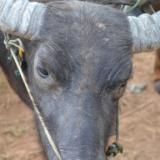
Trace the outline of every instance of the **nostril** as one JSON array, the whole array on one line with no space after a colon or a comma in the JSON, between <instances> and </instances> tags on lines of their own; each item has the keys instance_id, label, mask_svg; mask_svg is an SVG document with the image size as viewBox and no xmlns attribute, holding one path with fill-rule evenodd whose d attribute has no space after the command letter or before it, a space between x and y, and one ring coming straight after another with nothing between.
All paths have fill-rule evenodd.
<instances>
[{"instance_id":1,"label":"nostril","mask_svg":"<svg viewBox=\"0 0 160 160\"><path fill-rule=\"evenodd\" d=\"M43 78L47 78L49 76L49 72L47 71L48 70L42 67L37 67L37 71L39 76Z\"/></svg>"}]
</instances>

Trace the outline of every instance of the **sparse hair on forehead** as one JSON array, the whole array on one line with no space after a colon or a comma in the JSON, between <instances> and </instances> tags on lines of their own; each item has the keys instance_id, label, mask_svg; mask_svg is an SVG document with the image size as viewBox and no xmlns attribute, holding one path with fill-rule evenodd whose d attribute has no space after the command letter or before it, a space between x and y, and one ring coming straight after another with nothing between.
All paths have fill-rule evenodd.
<instances>
[{"instance_id":1,"label":"sparse hair on forehead","mask_svg":"<svg viewBox=\"0 0 160 160\"><path fill-rule=\"evenodd\" d=\"M65 74L69 75L78 68L82 68L85 64L89 67L94 66L95 68L95 77L100 77L95 81L99 81L99 86L103 86L107 79L115 84L122 80L126 80L129 76L131 68L129 59L131 58L131 47L132 43L131 36L129 29L129 25L126 16L122 13L114 9L107 6L96 5L91 3L85 2L81 3L77 1L69 2L60 1L48 4L48 9L45 15L44 25L42 26L41 35L45 38L45 43L42 43L42 47L46 48L43 54L45 56L47 55L49 59L47 60L43 57L43 61L49 64L47 65L52 65L51 68L54 68L54 72L58 75L62 75L63 79L65 79ZM119 76L124 73L123 72L120 68L126 70L126 75Z\"/></svg>"}]
</instances>

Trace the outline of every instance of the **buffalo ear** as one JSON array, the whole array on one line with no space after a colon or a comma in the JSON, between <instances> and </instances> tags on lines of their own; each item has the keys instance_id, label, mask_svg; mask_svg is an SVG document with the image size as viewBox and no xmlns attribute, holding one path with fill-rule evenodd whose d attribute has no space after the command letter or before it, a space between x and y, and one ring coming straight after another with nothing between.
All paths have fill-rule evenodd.
<instances>
[{"instance_id":1,"label":"buffalo ear","mask_svg":"<svg viewBox=\"0 0 160 160\"><path fill-rule=\"evenodd\" d=\"M135 4L136 2L136 0L87 0L89 1L98 3L103 4L110 4L123 5L130 5L131 6ZM84 0L82 0L82 1L83 1Z\"/></svg>"}]
</instances>

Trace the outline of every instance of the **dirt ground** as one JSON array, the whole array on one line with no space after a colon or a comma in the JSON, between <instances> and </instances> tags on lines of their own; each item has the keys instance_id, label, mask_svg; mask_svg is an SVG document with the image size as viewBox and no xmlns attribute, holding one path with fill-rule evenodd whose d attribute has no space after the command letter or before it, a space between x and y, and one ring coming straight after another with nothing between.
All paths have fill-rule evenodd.
<instances>
[{"instance_id":1,"label":"dirt ground","mask_svg":"<svg viewBox=\"0 0 160 160\"><path fill-rule=\"evenodd\" d=\"M124 97L121 102L120 133L120 137L121 141L124 146L124 153L116 158L116 160L159 160L160 154L159 147L160 149L160 96L154 90L152 80L153 82L153 74L154 54L142 54L134 57L134 75L133 79L128 84L134 84L147 83L147 88L143 92L136 94L131 92L127 89ZM0 160L46 160L43 154L41 146L39 142L35 126L33 115L31 110L26 107L10 88L1 72L0 73Z\"/></svg>"}]
</instances>

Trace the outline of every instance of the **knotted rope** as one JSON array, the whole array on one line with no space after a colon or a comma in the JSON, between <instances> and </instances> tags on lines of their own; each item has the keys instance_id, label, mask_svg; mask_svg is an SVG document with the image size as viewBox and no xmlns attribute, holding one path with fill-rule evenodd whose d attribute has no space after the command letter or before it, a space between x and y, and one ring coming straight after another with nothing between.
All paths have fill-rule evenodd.
<instances>
[{"instance_id":1,"label":"knotted rope","mask_svg":"<svg viewBox=\"0 0 160 160\"><path fill-rule=\"evenodd\" d=\"M10 52L12 57L13 57L14 61L19 72L25 87L27 91L28 95L30 99L34 110L37 115L41 125L42 125L42 127L44 131L46 137L51 147L57 158L57 160L62 160L62 159L57 147L56 146L47 127L43 118L36 104L33 96L32 95L31 91L24 74L22 70L21 66L17 58L16 52L16 48L17 50L18 48L20 55L22 51L24 51L23 45L21 40L20 39L16 39L12 40L10 39L9 35L4 33L4 38L5 36L4 43L6 47Z\"/></svg>"}]
</instances>

